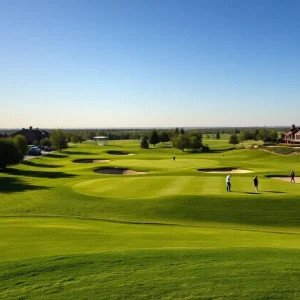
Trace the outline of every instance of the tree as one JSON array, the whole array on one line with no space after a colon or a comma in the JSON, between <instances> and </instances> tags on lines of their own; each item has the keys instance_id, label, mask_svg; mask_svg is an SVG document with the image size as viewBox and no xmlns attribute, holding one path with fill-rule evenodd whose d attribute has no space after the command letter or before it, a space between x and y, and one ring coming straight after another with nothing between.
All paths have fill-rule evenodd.
<instances>
[{"instance_id":1,"label":"tree","mask_svg":"<svg viewBox=\"0 0 300 300\"><path fill-rule=\"evenodd\" d=\"M49 138L44 138L40 141L40 145L44 147L49 146L47 147L51 147L51 142Z\"/></svg>"},{"instance_id":2,"label":"tree","mask_svg":"<svg viewBox=\"0 0 300 300\"><path fill-rule=\"evenodd\" d=\"M61 150L67 148L67 139L66 134L61 130L60 129L52 131L50 140L52 145L55 149L58 149L61 153Z\"/></svg>"},{"instance_id":3,"label":"tree","mask_svg":"<svg viewBox=\"0 0 300 300\"><path fill-rule=\"evenodd\" d=\"M83 134L81 133L79 133L77 134L79 143L81 143L85 140Z\"/></svg>"},{"instance_id":4,"label":"tree","mask_svg":"<svg viewBox=\"0 0 300 300\"><path fill-rule=\"evenodd\" d=\"M72 136L71 140L73 144L78 144L76 143L80 142L80 136L78 134L74 133Z\"/></svg>"},{"instance_id":5,"label":"tree","mask_svg":"<svg viewBox=\"0 0 300 300\"><path fill-rule=\"evenodd\" d=\"M153 131L152 129L151 135L149 141L149 143L154 145L154 146L160 142L159 137L157 132L158 131L154 129Z\"/></svg>"},{"instance_id":6,"label":"tree","mask_svg":"<svg viewBox=\"0 0 300 300\"><path fill-rule=\"evenodd\" d=\"M242 143L247 139L247 135L245 131L241 131L238 137L238 141L241 143Z\"/></svg>"},{"instance_id":7,"label":"tree","mask_svg":"<svg viewBox=\"0 0 300 300\"><path fill-rule=\"evenodd\" d=\"M149 148L149 144L148 140L146 136L144 136L141 141L140 146L140 147L144 149L148 149Z\"/></svg>"},{"instance_id":8,"label":"tree","mask_svg":"<svg viewBox=\"0 0 300 300\"><path fill-rule=\"evenodd\" d=\"M173 142L173 147L182 150L183 152L185 148L189 148L190 146L190 140L189 136L183 134L179 134L176 138L174 138L172 142Z\"/></svg>"},{"instance_id":9,"label":"tree","mask_svg":"<svg viewBox=\"0 0 300 300\"><path fill-rule=\"evenodd\" d=\"M174 131L172 136L173 138L178 136L179 134L179 129L177 126Z\"/></svg>"},{"instance_id":10,"label":"tree","mask_svg":"<svg viewBox=\"0 0 300 300\"><path fill-rule=\"evenodd\" d=\"M278 132L274 130L271 130L267 135L267 136L264 141L267 142L271 142L275 143L274 142L276 143L278 140Z\"/></svg>"},{"instance_id":11,"label":"tree","mask_svg":"<svg viewBox=\"0 0 300 300\"><path fill-rule=\"evenodd\" d=\"M165 131L161 131L159 134L159 138L160 142L164 142L163 143L171 141L170 140L170 138L167 132L168 131L163 130Z\"/></svg>"},{"instance_id":12,"label":"tree","mask_svg":"<svg viewBox=\"0 0 300 300\"><path fill-rule=\"evenodd\" d=\"M93 139L96 135L97 134L93 131L90 131L87 136L87 137L89 140L93 140Z\"/></svg>"},{"instance_id":13,"label":"tree","mask_svg":"<svg viewBox=\"0 0 300 300\"><path fill-rule=\"evenodd\" d=\"M254 132L254 140L258 140L259 129L257 127Z\"/></svg>"},{"instance_id":14,"label":"tree","mask_svg":"<svg viewBox=\"0 0 300 300\"><path fill-rule=\"evenodd\" d=\"M236 134L232 134L229 139L229 144L235 145L239 143L238 138Z\"/></svg>"},{"instance_id":15,"label":"tree","mask_svg":"<svg viewBox=\"0 0 300 300\"><path fill-rule=\"evenodd\" d=\"M200 150L202 146L202 134L199 132L191 132L189 135L189 148L195 151Z\"/></svg>"},{"instance_id":16,"label":"tree","mask_svg":"<svg viewBox=\"0 0 300 300\"><path fill-rule=\"evenodd\" d=\"M24 156L27 154L28 150L28 146L27 139L22 135L18 135L13 138L13 139L20 154L20 160L23 160Z\"/></svg>"},{"instance_id":17,"label":"tree","mask_svg":"<svg viewBox=\"0 0 300 300\"><path fill-rule=\"evenodd\" d=\"M72 138L75 133L70 132L66 132L65 134L67 141L67 142L71 142L72 140Z\"/></svg>"},{"instance_id":18,"label":"tree","mask_svg":"<svg viewBox=\"0 0 300 300\"><path fill-rule=\"evenodd\" d=\"M17 145L14 141L14 140L8 138L6 139L0 139L0 170L4 171L5 170L7 166L12 165L18 164L22 158L22 156L20 152L17 147Z\"/></svg>"},{"instance_id":19,"label":"tree","mask_svg":"<svg viewBox=\"0 0 300 300\"><path fill-rule=\"evenodd\" d=\"M265 141L268 135L269 131L265 128L259 128L258 133L258 139Z\"/></svg>"},{"instance_id":20,"label":"tree","mask_svg":"<svg viewBox=\"0 0 300 300\"><path fill-rule=\"evenodd\" d=\"M218 140L220 139L220 132L218 131L217 130L215 138Z\"/></svg>"},{"instance_id":21,"label":"tree","mask_svg":"<svg viewBox=\"0 0 300 300\"><path fill-rule=\"evenodd\" d=\"M184 128L181 128L179 132L180 134L184 135L185 133L185 132Z\"/></svg>"},{"instance_id":22,"label":"tree","mask_svg":"<svg viewBox=\"0 0 300 300\"><path fill-rule=\"evenodd\" d=\"M205 153L209 152L210 150L209 146L207 145L202 145L201 151Z\"/></svg>"}]
</instances>

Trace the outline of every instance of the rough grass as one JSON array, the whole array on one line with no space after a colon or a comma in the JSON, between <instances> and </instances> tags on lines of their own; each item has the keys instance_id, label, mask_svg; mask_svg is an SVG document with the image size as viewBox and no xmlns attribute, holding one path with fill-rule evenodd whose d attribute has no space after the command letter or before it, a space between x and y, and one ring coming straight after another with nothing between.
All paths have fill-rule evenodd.
<instances>
[{"instance_id":1,"label":"rough grass","mask_svg":"<svg viewBox=\"0 0 300 300\"><path fill-rule=\"evenodd\" d=\"M290 147L279 146L275 147L260 147L263 149L267 151L269 151L278 154L282 155L299 154L300 150L300 149L294 147Z\"/></svg>"},{"instance_id":2,"label":"rough grass","mask_svg":"<svg viewBox=\"0 0 300 300\"><path fill-rule=\"evenodd\" d=\"M292 168L298 175L300 170L297 156L281 156L259 150L231 150L227 140L207 139L212 151L208 153L191 154L172 149L167 145L158 145L148 150L139 149L139 141L113 142L107 147L98 147L91 144L78 145L63 152L37 158L9 170L7 174L0 174L0 267L2 271L0 279L0 299L218 299L299 299L300 213L300 185L273 180L267 176L288 176ZM112 160L102 166L116 167L145 171L149 173L141 176L106 175L93 173L96 164L73 164L75 159L91 159L97 157ZM225 193L225 174L207 174L196 171L200 168L223 168L227 167L253 170L253 174L232 174L232 193ZM253 192L253 177L256 173L259 178L259 193ZM106 151L119 151L136 154L134 156L110 155ZM171 160L175 153L177 159L175 163Z\"/></svg>"}]
</instances>

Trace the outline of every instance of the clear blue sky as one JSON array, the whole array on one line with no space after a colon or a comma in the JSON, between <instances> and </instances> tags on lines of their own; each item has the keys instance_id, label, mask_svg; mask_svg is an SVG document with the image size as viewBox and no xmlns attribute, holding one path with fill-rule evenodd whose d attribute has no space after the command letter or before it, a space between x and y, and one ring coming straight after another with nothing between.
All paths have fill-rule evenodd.
<instances>
[{"instance_id":1,"label":"clear blue sky","mask_svg":"<svg viewBox=\"0 0 300 300\"><path fill-rule=\"evenodd\" d=\"M245 1L217 0L197 1L157 0L83 1L0 0L0 127L68 127L218 126L262 126L300 124L300 1Z\"/></svg>"}]
</instances>

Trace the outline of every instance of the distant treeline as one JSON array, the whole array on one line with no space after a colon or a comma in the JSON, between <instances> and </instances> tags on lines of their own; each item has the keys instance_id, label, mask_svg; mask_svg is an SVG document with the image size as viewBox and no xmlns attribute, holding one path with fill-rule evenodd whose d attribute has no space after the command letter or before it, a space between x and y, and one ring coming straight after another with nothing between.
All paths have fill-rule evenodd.
<instances>
[{"instance_id":1,"label":"distant treeline","mask_svg":"<svg viewBox=\"0 0 300 300\"><path fill-rule=\"evenodd\" d=\"M125 129L66 129L62 130L71 137L71 136L75 134L80 136L82 140L90 140L97 136L107 136L111 140L139 140L145 136L149 138L153 129L129 129L123 128ZM271 131L275 131L277 132L283 130L287 128L256 127L241 127L237 128L229 127L222 127L218 128L184 128L183 130L187 132L192 131L201 133L206 135L211 134L215 135L217 134L239 134L242 132L246 132L250 135L255 139L260 128L268 129L266 130ZM182 129L177 128L169 129L157 129L158 132L164 132L171 138L177 133ZM16 132L18 130L12 129L0 129L0 133L10 135ZM44 129L51 132L55 129Z\"/></svg>"}]
</instances>

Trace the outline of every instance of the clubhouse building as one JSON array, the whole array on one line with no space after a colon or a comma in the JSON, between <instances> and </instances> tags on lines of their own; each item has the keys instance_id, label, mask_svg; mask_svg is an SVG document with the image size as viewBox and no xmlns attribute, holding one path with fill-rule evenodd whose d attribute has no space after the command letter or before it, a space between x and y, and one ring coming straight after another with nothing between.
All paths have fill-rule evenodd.
<instances>
[{"instance_id":1,"label":"clubhouse building","mask_svg":"<svg viewBox=\"0 0 300 300\"><path fill-rule=\"evenodd\" d=\"M281 141L282 143L293 144L300 144L300 129L298 128L293 124L288 130L281 132Z\"/></svg>"},{"instance_id":2,"label":"clubhouse building","mask_svg":"<svg viewBox=\"0 0 300 300\"><path fill-rule=\"evenodd\" d=\"M29 129L26 129L24 128L21 130L12 134L10 137L13 137L18 135L22 135L27 139L27 143L30 145L33 144L34 141L39 141L44 138L50 138L51 134L48 132L47 131L38 129L39 128L33 129L30 125Z\"/></svg>"}]
</instances>

